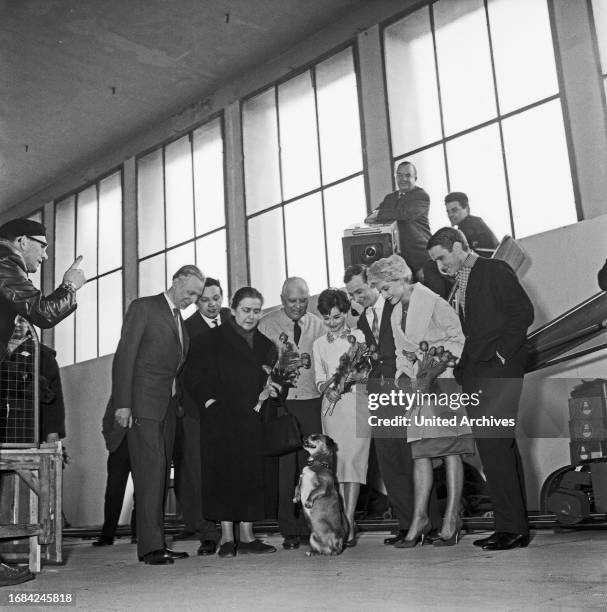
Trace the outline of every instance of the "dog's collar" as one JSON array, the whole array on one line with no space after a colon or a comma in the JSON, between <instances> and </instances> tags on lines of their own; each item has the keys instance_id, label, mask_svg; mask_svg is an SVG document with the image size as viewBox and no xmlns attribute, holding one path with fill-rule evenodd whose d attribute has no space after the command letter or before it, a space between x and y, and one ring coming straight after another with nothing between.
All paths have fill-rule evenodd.
<instances>
[{"instance_id":1,"label":"dog's collar","mask_svg":"<svg viewBox=\"0 0 607 612\"><path fill-rule=\"evenodd\" d=\"M329 463L324 461L309 459L307 463L311 466L312 465L317 464L322 466L326 468L327 469L331 469L331 467Z\"/></svg>"}]
</instances>

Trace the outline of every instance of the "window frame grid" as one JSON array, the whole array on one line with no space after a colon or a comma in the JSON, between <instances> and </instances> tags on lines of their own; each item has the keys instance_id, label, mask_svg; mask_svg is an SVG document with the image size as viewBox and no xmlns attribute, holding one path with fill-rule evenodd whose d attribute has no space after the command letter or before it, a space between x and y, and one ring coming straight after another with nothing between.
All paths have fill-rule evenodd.
<instances>
[{"instance_id":1,"label":"window frame grid","mask_svg":"<svg viewBox=\"0 0 607 612\"><path fill-rule=\"evenodd\" d=\"M437 49L435 21L433 5L442 0L424 0L380 23L380 37L383 73L384 91L388 93L388 81L386 55L385 30L391 25L421 9L427 8L429 12L430 30L432 40L434 67L437 85L441 138L424 145L395 156L393 148L389 96L385 96L386 113L388 126L388 143L393 170L399 162L403 161L407 158L437 146L441 145L445 167L445 173L447 192L451 191L449 167L446 143L497 123L498 127L503 166L511 237L516 237L508 167L503 131L503 121L549 102L559 99L563 117L564 131L567 147L567 154L571 175L575 209L578 222L583 220L579 191L579 184L572 151L571 132L569 117L565 99L563 95L563 83L562 68L558 43L555 34L554 15L551 2L545 0L548 11L552 44L557 77L558 92L503 114L501 113L498 89L488 4L489 0L482 0L487 30L492 82L496 105L496 117L449 135L445 135L442 97ZM392 171L392 189L396 189L394 171Z\"/></svg>"},{"instance_id":2,"label":"window frame grid","mask_svg":"<svg viewBox=\"0 0 607 612\"><path fill-rule=\"evenodd\" d=\"M121 270L122 274L121 288L122 292L121 300L124 305L125 288L124 283L124 255L123 250L124 230L122 226L120 253L122 265L118 267L99 274L99 212L100 208L99 195L101 182L113 175L119 173L121 194L120 203L122 217L124 213L124 168L122 164L82 186L69 192L62 196L53 200L53 218L54 252L56 254L57 236L57 204L73 197L74 211L74 228L73 251L77 258L78 220L78 204L79 194L94 186L96 201L96 266L97 274L93 277L87 278L85 284L96 282L96 338L96 358L102 357L99 353L99 341L100 337L99 322L99 280ZM77 358L77 340L76 317L70 317L70 322L73 328L73 362L64 366L82 363ZM55 260L53 266L53 285L57 288L59 281L56 276Z\"/></svg>"},{"instance_id":3,"label":"window frame grid","mask_svg":"<svg viewBox=\"0 0 607 612\"><path fill-rule=\"evenodd\" d=\"M370 209L364 115L362 105L362 96L360 82L360 67L358 47L356 37L351 37L339 45L271 82L266 84L240 99L240 129L241 143L244 143L244 107L246 102L273 88L276 113L278 156L279 182L281 201L249 214L246 211L246 178L244 156L242 167L244 212L245 216L245 233L247 282L251 284L251 264L249 234L249 223L251 219L281 208L285 276L289 278L285 215L285 206L318 193L320 194L323 231L323 242L326 271L325 279L328 287L330 283L329 249L328 249L324 190L326 190L362 175L366 208L368 213ZM320 142L320 131L316 77L316 67L323 62L350 48L356 82L358 116L360 129L362 169L326 184L323 183L323 173ZM282 164L280 141L280 118L278 92L279 86L310 71L314 103L316 126L316 146L319 169L319 187L284 200Z\"/></svg>"},{"instance_id":4,"label":"window frame grid","mask_svg":"<svg viewBox=\"0 0 607 612\"><path fill-rule=\"evenodd\" d=\"M160 150L162 166L164 237L164 248L140 257L138 253L136 274L137 284L137 296L141 297L139 292L140 270L140 264L144 261L163 254L165 255L163 262L165 278L165 284L168 277L167 253L190 243L194 243L194 251L196 260L196 242L201 239L224 230L226 235L226 264L227 274L225 289L230 296L231 282L229 271L230 253L228 218L227 166L225 132L225 115L223 109L198 122L184 130L135 156L136 213L136 228L135 232L138 252L140 231L139 224L139 192L138 188L139 170L139 161L148 155ZM201 234L196 234L196 198L194 160L194 134L199 128L212 123L218 119L222 144L223 190L223 202L224 224ZM167 214L166 191L166 147L186 136L188 137L192 166L191 181L194 231L194 236L169 247L167 245Z\"/></svg>"}]
</instances>

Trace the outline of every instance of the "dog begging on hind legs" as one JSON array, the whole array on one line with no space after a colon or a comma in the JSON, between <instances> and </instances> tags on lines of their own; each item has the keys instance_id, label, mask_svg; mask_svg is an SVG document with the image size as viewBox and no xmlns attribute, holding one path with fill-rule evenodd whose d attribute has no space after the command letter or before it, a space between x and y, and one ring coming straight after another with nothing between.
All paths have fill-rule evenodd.
<instances>
[{"instance_id":1,"label":"dog begging on hind legs","mask_svg":"<svg viewBox=\"0 0 607 612\"><path fill-rule=\"evenodd\" d=\"M328 436L321 434L311 434L305 438L303 446L309 454L308 462L302 470L298 484L295 490L294 503L301 502L311 533L309 542L311 549L307 556L319 554L326 555L339 555L343 550L348 533L348 523L344 512L341 498L336 485L335 472L336 455L337 447L334 441Z\"/></svg>"}]
</instances>

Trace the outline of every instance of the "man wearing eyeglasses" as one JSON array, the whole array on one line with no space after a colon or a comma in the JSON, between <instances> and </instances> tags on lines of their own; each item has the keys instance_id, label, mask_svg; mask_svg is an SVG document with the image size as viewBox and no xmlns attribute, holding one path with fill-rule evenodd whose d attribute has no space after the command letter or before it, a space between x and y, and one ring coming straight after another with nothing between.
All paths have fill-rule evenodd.
<instances>
[{"instance_id":1,"label":"man wearing eyeglasses","mask_svg":"<svg viewBox=\"0 0 607 612\"><path fill-rule=\"evenodd\" d=\"M27 276L37 271L42 262L47 259L46 229L41 223L28 219L13 219L0 227L0 362L5 358L9 341L14 332L16 315L20 315L40 328L52 328L76 309L76 291L84 285L85 279L83 271L79 269L82 257L78 257L65 273L61 285L46 298ZM0 563L0 587L19 584L34 577L27 567L13 567Z\"/></svg>"}]
</instances>

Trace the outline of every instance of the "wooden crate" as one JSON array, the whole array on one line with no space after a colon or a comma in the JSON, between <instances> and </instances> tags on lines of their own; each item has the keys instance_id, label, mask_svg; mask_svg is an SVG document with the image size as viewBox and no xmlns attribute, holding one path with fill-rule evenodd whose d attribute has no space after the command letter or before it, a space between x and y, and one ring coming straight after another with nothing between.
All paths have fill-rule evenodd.
<instances>
[{"instance_id":1,"label":"wooden crate","mask_svg":"<svg viewBox=\"0 0 607 612\"><path fill-rule=\"evenodd\" d=\"M0 538L7 540L15 540L17 549L21 539L28 538L29 544L29 565L32 572L40 572L43 545L48 560L54 563L62 563L62 449L61 442L45 444L38 448L0 448L0 470L3 474L0 496Z\"/></svg>"}]
</instances>

